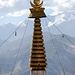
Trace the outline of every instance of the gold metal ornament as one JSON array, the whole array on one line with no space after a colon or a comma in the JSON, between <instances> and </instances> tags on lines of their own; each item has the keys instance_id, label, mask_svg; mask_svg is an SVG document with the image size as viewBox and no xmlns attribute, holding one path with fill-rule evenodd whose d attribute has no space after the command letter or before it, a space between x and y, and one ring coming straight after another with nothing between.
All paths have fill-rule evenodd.
<instances>
[{"instance_id":1,"label":"gold metal ornament","mask_svg":"<svg viewBox=\"0 0 75 75\"><path fill-rule=\"evenodd\" d=\"M31 0L30 2L31 6L35 8L40 8L43 4L43 0L41 4L37 5L32 4ZM37 2L37 4L38 4L38 3Z\"/></svg>"},{"instance_id":2,"label":"gold metal ornament","mask_svg":"<svg viewBox=\"0 0 75 75\"><path fill-rule=\"evenodd\" d=\"M34 4L32 4L31 0L30 3L33 8L30 8L30 13L29 18L35 18L34 22L34 26L33 31L34 29L33 33L33 37L31 38L33 38L32 42L31 46L32 45L31 50L30 54L31 52L30 59L30 63L29 66L30 64L30 69L33 70L44 70L48 67L45 66L47 65L46 61L47 61L44 49L45 49L43 41L45 41L43 39L42 30L41 23L39 22L41 22L40 18L46 17L45 12L44 14L44 9L46 8L42 8L43 2L43 0L41 4L40 5L40 0L34 0L34 2L33 0Z\"/></svg>"},{"instance_id":3,"label":"gold metal ornament","mask_svg":"<svg viewBox=\"0 0 75 75\"><path fill-rule=\"evenodd\" d=\"M35 0L33 1L35 5L39 5L40 1L41 0Z\"/></svg>"},{"instance_id":4,"label":"gold metal ornament","mask_svg":"<svg viewBox=\"0 0 75 75\"><path fill-rule=\"evenodd\" d=\"M30 8L30 13L29 18L39 18L46 17L45 12L44 14L44 9L46 8L42 8L43 2L43 0L40 5L40 0L34 0L34 5L30 0L30 3L33 8Z\"/></svg>"}]
</instances>

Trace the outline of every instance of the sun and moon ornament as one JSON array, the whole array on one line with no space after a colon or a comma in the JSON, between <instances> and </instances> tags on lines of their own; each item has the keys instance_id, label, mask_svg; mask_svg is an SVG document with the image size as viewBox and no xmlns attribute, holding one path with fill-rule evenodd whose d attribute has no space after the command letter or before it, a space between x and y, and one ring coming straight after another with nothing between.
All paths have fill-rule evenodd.
<instances>
[{"instance_id":1,"label":"sun and moon ornament","mask_svg":"<svg viewBox=\"0 0 75 75\"><path fill-rule=\"evenodd\" d=\"M33 1L34 3L33 5L31 1L30 2L31 6L35 8L40 8L43 4L43 0L41 4L40 5L40 0L35 0ZM35 4L35 5L34 6L34 4Z\"/></svg>"}]
</instances>

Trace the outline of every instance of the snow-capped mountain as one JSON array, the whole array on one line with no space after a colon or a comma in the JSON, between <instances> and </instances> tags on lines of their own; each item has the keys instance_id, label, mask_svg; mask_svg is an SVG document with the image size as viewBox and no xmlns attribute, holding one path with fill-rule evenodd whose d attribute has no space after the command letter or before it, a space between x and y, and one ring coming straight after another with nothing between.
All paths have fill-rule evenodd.
<instances>
[{"instance_id":1,"label":"snow-capped mountain","mask_svg":"<svg viewBox=\"0 0 75 75\"><path fill-rule=\"evenodd\" d=\"M32 37L33 29L33 21L31 20L30 19L27 25L27 20L16 32L17 32L17 36L15 36L15 33L14 33L8 41L10 41L0 47L0 75L9 75L12 70L13 64L14 66L15 59L17 55L18 50L22 39L22 37L26 28L25 23L27 26L27 31L26 29L25 37L22 44L21 49L19 53L18 57L14 71L14 75L28 75L30 74L28 66L29 60L30 50ZM44 39L46 51L48 67L47 70L47 75L63 75L63 70L62 72L61 66L59 62L58 58L56 54L56 49L55 51L54 47L52 43L52 40L49 35L47 25L49 26L51 33L55 34L57 34L52 36L56 46L56 48L60 57L63 67L66 73L66 75L75 75L75 46L74 46L65 38L66 37L62 38L62 35L58 35L59 33L57 29L53 26L48 25L48 24L52 24L47 20L47 24L46 22L45 19L41 19L41 23L42 23ZM72 37L75 37L75 33L74 35L75 29L75 14L71 12L64 12L66 13L61 13L57 15L53 16L50 15L48 16L50 19L59 29L60 30L75 44L75 38ZM0 42L1 44L4 40L2 39L5 39L13 33L13 31L19 27L14 25L10 23L9 24L5 24L0 26ZM69 35L71 36L68 36Z\"/></svg>"},{"instance_id":2,"label":"snow-capped mountain","mask_svg":"<svg viewBox=\"0 0 75 75\"><path fill-rule=\"evenodd\" d=\"M4 25L0 26L0 38L5 39L15 30L15 25L14 25L10 23L6 24L2 24Z\"/></svg>"},{"instance_id":3,"label":"snow-capped mountain","mask_svg":"<svg viewBox=\"0 0 75 75\"><path fill-rule=\"evenodd\" d=\"M66 12L62 13L58 13L60 14L54 16L50 15L48 15L48 17L51 21L52 22L51 24L47 18L41 19L42 26L43 28L43 32L49 32L47 26L47 24L50 29L51 33L55 34L59 34L60 33L54 26L53 24L52 26L52 23L56 25L59 29L60 30L65 34L69 35L70 36L75 37L75 33L74 35L75 29L75 13L71 12ZM22 37L23 34L26 27L26 32L25 35L31 35L33 31L33 29L34 21L32 20L28 20L15 32L17 32L17 38L15 37L15 33L13 34L9 40L10 42L10 40L14 40L18 38ZM10 23L8 24L4 24L0 26L0 38L5 39L9 36L17 29L19 25L16 26L16 25ZM26 26L26 24L27 25L27 29ZM47 23L46 21L47 19ZM27 22L28 21L28 24Z\"/></svg>"},{"instance_id":4,"label":"snow-capped mountain","mask_svg":"<svg viewBox=\"0 0 75 75\"><path fill-rule=\"evenodd\" d=\"M64 13L60 13L57 15L52 16L54 15L48 15L48 16L52 22L56 24L57 25L58 25L64 21L66 21L75 20L75 13L71 12L62 12Z\"/></svg>"},{"instance_id":5,"label":"snow-capped mountain","mask_svg":"<svg viewBox=\"0 0 75 75\"><path fill-rule=\"evenodd\" d=\"M59 34L60 33L52 24L52 23L56 25L59 29L60 30L65 34L69 35L70 36L75 37L75 33L74 35L75 29L75 13L71 12L66 12L62 13L58 13L60 14L54 16L50 15L48 15L48 17L51 21L52 22L51 24L47 18L41 19L42 26L43 28L43 32L49 32L47 26L48 25L49 29L50 27L51 33L55 34ZM0 38L5 39L9 36L11 35L11 32L12 34L15 30L16 29L18 28L18 24L17 26L10 23L9 24L5 24L0 26ZM26 34L24 35L31 35L33 31L33 24L34 24L33 20L28 20L24 23L28 26L27 27ZM23 34L26 26L24 25L23 25L16 31L17 33L17 38L23 37L22 36ZM16 39L14 35L15 35L15 32L9 40L11 40L14 39L12 40ZM47 24L46 22L47 19ZM26 22L28 21L28 23Z\"/></svg>"},{"instance_id":6,"label":"snow-capped mountain","mask_svg":"<svg viewBox=\"0 0 75 75\"><path fill-rule=\"evenodd\" d=\"M9 38L9 41L15 40L23 36L24 32L26 28L26 33L25 33L25 36L32 34L32 30L33 30L33 21L30 20L28 21L28 24L26 23L27 21L23 23L22 25L21 24L16 25L9 23L8 24L4 24L4 25L0 26L0 38L4 39L4 40L7 39L12 34L12 36ZM16 30L17 36L15 36L15 32L14 31ZM19 25L21 25L20 28ZM27 25L27 27L26 26ZM19 27L19 28L18 27ZM18 29L17 28L18 28ZM16 29L17 29L17 30ZM13 32L14 32L14 33ZM13 34L12 33L13 33Z\"/></svg>"},{"instance_id":7,"label":"snow-capped mountain","mask_svg":"<svg viewBox=\"0 0 75 75\"><path fill-rule=\"evenodd\" d=\"M59 34L60 33L57 29L57 28L62 32L65 34L69 35L70 36L75 37L75 33L74 35L75 31L75 13L71 12L64 12L66 13L61 13L57 15L53 16L54 20L53 18L52 20L52 16L48 16L49 18L52 22L54 24L58 27L56 28L53 24L51 27L50 23L51 25L50 21L48 25L51 31L51 33L55 34Z\"/></svg>"}]
</instances>

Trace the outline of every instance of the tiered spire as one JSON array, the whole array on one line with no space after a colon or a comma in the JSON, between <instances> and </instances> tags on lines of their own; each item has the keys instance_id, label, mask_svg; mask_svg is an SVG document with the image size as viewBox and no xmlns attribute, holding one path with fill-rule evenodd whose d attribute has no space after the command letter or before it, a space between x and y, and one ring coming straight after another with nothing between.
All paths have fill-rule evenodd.
<instances>
[{"instance_id":1,"label":"tiered spire","mask_svg":"<svg viewBox=\"0 0 75 75\"><path fill-rule=\"evenodd\" d=\"M30 60L30 64L28 65L30 65L30 69L33 70L45 70L46 68L47 63L45 62L47 61L45 57L46 57L44 49L45 49L43 41L43 37L42 33L41 29L42 31L40 20L39 18L46 17L45 12L44 14L44 9L46 8L41 8L41 7L43 3L43 0L41 4L39 4L40 2L40 0L34 0L34 4L33 5L30 1L32 7L34 7L30 9L31 13L30 12L29 18L35 18L34 23L35 21L34 25L33 38L32 42L31 53L30 58L31 56Z\"/></svg>"}]
</instances>

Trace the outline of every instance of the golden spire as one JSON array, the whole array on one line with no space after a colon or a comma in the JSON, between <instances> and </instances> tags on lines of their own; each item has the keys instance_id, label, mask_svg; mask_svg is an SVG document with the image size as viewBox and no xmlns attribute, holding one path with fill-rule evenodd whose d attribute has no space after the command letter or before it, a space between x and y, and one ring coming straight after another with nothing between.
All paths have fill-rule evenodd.
<instances>
[{"instance_id":1,"label":"golden spire","mask_svg":"<svg viewBox=\"0 0 75 75\"><path fill-rule=\"evenodd\" d=\"M45 49L43 41L45 41L43 39L42 30L41 23L39 22L41 22L40 18L46 17L45 12L44 14L44 9L46 9L41 7L43 4L43 0L41 4L40 5L40 0L35 0L33 1L34 3L33 5L31 1L30 0L31 6L34 8L30 8L30 13L29 18L35 18L34 23L34 27L33 31L34 29L33 33L33 37L31 50L30 54L31 52L30 59L30 63L29 63L31 71L32 70L43 70L43 71L47 68L46 65L47 65L46 61L47 61L44 49ZM36 74L32 74L30 75L34 75ZM38 75L40 75L39 73ZM41 73L41 75L42 75L42 74Z\"/></svg>"}]
</instances>

